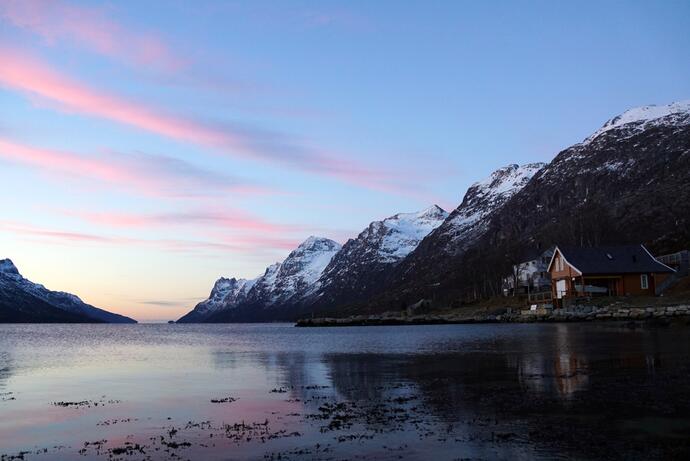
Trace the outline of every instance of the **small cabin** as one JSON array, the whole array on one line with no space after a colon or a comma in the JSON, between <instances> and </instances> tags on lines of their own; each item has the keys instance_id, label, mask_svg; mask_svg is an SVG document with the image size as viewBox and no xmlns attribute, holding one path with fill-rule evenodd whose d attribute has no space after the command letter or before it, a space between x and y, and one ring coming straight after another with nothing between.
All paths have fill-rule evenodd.
<instances>
[{"instance_id":1,"label":"small cabin","mask_svg":"<svg viewBox=\"0 0 690 461\"><path fill-rule=\"evenodd\" d=\"M605 296L653 296L657 294L656 289L674 270L657 260L642 244L636 245L593 247L588 248L557 246L548 267L552 282L552 295L556 304L563 306L563 299L568 298Z\"/></svg>"}]
</instances>

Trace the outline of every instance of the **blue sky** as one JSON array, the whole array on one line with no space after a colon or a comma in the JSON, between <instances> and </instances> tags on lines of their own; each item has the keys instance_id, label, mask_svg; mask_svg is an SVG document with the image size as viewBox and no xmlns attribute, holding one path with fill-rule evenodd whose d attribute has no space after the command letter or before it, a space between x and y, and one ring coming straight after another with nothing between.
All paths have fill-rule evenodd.
<instances>
[{"instance_id":1,"label":"blue sky","mask_svg":"<svg viewBox=\"0 0 690 461\"><path fill-rule=\"evenodd\" d=\"M206 296L218 275L254 277L312 233L342 241L357 234L369 221L436 203L450 210L458 205L467 187L505 164L550 160L558 151L585 138L609 118L631 107L687 99L690 94L690 2L672 2L309 2L144 2L0 1L0 179L8 192L1 197L0 256L12 258L25 275L52 288L74 292L93 304L147 321L175 318Z\"/></svg>"}]
</instances>

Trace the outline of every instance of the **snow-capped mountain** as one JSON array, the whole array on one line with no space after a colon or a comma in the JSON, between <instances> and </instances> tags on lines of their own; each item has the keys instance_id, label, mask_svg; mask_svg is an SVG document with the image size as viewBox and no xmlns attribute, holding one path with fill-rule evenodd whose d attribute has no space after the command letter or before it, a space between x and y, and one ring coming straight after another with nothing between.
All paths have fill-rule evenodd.
<instances>
[{"instance_id":1,"label":"snow-capped mountain","mask_svg":"<svg viewBox=\"0 0 690 461\"><path fill-rule=\"evenodd\" d=\"M421 211L412 213L400 213L380 221L374 221L354 239L350 239L334 257L325 269L319 281L321 289L313 294L313 301L319 304L358 299L368 295L380 285L391 267L398 263L414 250L422 239L435 229L448 217L448 212L435 205Z\"/></svg>"},{"instance_id":2,"label":"snow-capped mountain","mask_svg":"<svg viewBox=\"0 0 690 461\"><path fill-rule=\"evenodd\" d=\"M668 126L673 125L680 126L690 124L690 100L686 100L664 105L649 105L630 109L615 117L609 120L599 129L585 140L582 144L588 144L603 134L612 130L616 130L618 136L629 136L633 134L638 133L655 126Z\"/></svg>"},{"instance_id":3,"label":"snow-capped mountain","mask_svg":"<svg viewBox=\"0 0 690 461\"><path fill-rule=\"evenodd\" d=\"M341 245L330 239L310 236L286 257L283 262L273 264L266 268L264 274L252 280L222 278L217 281L208 299L198 304L195 309L180 319L179 322L193 322L204 321L210 317L237 309L245 309L255 311L269 308L296 304L319 287L319 278L332 257L340 250Z\"/></svg>"},{"instance_id":4,"label":"snow-capped mountain","mask_svg":"<svg viewBox=\"0 0 690 461\"><path fill-rule=\"evenodd\" d=\"M342 246L333 240L311 236L289 255L280 266L276 276L272 292L271 304L283 303L296 296L293 302L303 298L315 291L321 286L319 280L324 270L336 254L341 250Z\"/></svg>"},{"instance_id":5,"label":"snow-capped mountain","mask_svg":"<svg viewBox=\"0 0 690 461\"><path fill-rule=\"evenodd\" d=\"M85 303L78 297L69 293L52 291L39 284L31 282L23 277L10 259L0 260L0 302L3 312L1 316L6 316L10 322L13 318L31 322L52 322L56 321L77 322L136 323L133 319L97 308Z\"/></svg>"},{"instance_id":6,"label":"snow-capped mountain","mask_svg":"<svg viewBox=\"0 0 690 461\"><path fill-rule=\"evenodd\" d=\"M258 278L252 280L220 277L215 283L209 296L209 298L197 304L194 309L179 320L182 323L198 322L220 310L225 309L233 308L245 301L248 292L254 285Z\"/></svg>"},{"instance_id":7,"label":"snow-capped mountain","mask_svg":"<svg viewBox=\"0 0 690 461\"><path fill-rule=\"evenodd\" d=\"M512 164L494 171L490 176L482 181L472 184L468 189L462 202L438 228L429 239L436 238L443 241L443 245L437 248L443 252L455 254L467 248L479 236L486 230L487 218L527 184L536 173L546 165L545 163L531 163L520 166Z\"/></svg>"}]
</instances>

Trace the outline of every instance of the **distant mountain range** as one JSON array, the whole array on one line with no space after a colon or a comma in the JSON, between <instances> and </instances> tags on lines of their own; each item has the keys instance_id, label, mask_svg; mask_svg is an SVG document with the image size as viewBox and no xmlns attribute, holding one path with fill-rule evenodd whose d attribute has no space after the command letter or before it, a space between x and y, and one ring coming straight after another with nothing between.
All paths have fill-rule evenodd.
<instances>
[{"instance_id":1,"label":"distant mountain range","mask_svg":"<svg viewBox=\"0 0 690 461\"><path fill-rule=\"evenodd\" d=\"M380 221L373 222L354 239L350 239L343 246L329 239L311 236L281 262L269 266L263 275L251 281L221 278L216 283L209 299L200 303L188 314L181 318L179 322L199 322L257 321L289 320L299 313L329 305L333 300L362 299L377 289L377 281L381 281L389 269L406 257L428 233L441 224L449 214L436 205L416 213L401 213ZM223 291L222 286L233 287Z\"/></svg>"},{"instance_id":2,"label":"distant mountain range","mask_svg":"<svg viewBox=\"0 0 690 461\"><path fill-rule=\"evenodd\" d=\"M660 106L647 106L633 109L611 119L584 141L562 151L548 164L538 163L505 166L469 188L459 206L449 214L437 206L415 213L403 213L372 223L355 238L342 245L324 238L310 237L281 262L268 267L263 275L253 280L219 278L207 300L201 302L178 322L236 322L292 320L307 315L341 315L397 310L423 299L431 299L444 304L457 304L500 293L501 279L522 256L555 243L587 245L609 243L643 243L659 253L690 247L690 101Z\"/></svg>"},{"instance_id":3,"label":"distant mountain range","mask_svg":"<svg viewBox=\"0 0 690 461\"><path fill-rule=\"evenodd\" d=\"M97 308L85 303L75 295L69 293L52 291L39 284L34 283L24 278L10 259L0 260L0 323L137 323L133 319Z\"/></svg>"}]
</instances>

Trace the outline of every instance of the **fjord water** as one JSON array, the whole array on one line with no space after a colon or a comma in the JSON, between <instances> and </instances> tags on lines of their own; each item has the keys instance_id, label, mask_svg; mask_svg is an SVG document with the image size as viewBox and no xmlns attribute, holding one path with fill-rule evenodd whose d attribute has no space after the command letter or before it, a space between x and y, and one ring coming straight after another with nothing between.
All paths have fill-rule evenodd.
<instances>
[{"instance_id":1,"label":"fjord water","mask_svg":"<svg viewBox=\"0 0 690 461\"><path fill-rule=\"evenodd\" d=\"M469 325L300 329L286 324L223 325L0 325L0 456L25 452L25 459L168 459L174 455L186 459L335 459L451 459L654 458L687 455L690 432L690 327L632 328L616 323L588 324Z\"/></svg>"}]
</instances>

